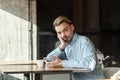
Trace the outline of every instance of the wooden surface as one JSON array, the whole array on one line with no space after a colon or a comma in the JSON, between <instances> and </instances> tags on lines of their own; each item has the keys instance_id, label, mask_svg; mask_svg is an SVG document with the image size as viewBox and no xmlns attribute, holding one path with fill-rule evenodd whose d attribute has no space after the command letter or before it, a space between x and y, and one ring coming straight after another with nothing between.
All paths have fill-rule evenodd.
<instances>
[{"instance_id":1,"label":"wooden surface","mask_svg":"<svg viewBox=\"0 0 120 80\"><path fill-rule=\"evenodd\" d=\"M76 72L85 72L89 71L85 69L81 69L67 68L51 68L45 67L39 68L36 64L28 65L30 64L26 65L28 64L23 65L25 64L19 65L21 64L15 65L17 64L13 65L0 65L0 70L1 70L6 73L42 73L40 72L44 73L49 72L47 73L54 72L65 72L65 71L69 72L67 71L71 72L69 71Z\"/></svg>"},{"instance_id":2,"label":"wooden surface","mask_svg":"<svg viewBox=\"0 0 120 80\"><path fill-rule=\"evenodd\" d=\"M11 74L11 73L14 74L19 73L17 74L22 73L24 74L29 73L27 74L32 73L36 73L37 75L37 73L42 75L43 74L59 74L70 73L68 74L72 75L72 72L89 72L89 70L77 68L50 68L46 66L45 67L41 67L41 68L36 65L36 61L30 61L32 60L28 61L1 61L0 64L0 71L1 69L4 73ZM97 80L111 80L109 79L94 79ZM72 80L72 77L69 79ZM41 78L40 80L42 80Z\"/></svg>"},{"instance_id":3,"label":"wooden surface","mask_svg":"<svg viewBox=\"0 0 120 80\"><path fill-rule=\"evenodd\" d=\"M36 60L17 60L15 61L0 61L0 65L21 65L24 64L22 65L27 64L36 64Z\"/></svg>"},{"instance_id":4,"label":"wooden surface","mask_svg":"<svg viewBox=\"0 0 120 80\"><path fill-rule=\"evenodd\" d=\"M1 70L6 73L23 73L27 72L31 73L46 72L50 72L54 71L55 73L55 71L57 72L60 71L58 72L62 71L60 72L64 71L65 73L65 71L80 72L88 72L90 71L86 69L76 68L48 68L47 66L40 68L36 65L36 61L29 60L27 61L0 61L0 70Z\"/></svg>"}]
</instances>

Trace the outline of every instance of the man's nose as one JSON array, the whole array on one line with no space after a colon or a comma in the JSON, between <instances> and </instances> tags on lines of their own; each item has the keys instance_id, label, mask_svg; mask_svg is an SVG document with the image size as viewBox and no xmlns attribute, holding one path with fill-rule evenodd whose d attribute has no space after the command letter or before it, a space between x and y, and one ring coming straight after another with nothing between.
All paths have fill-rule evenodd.
<instances>
[{"instance_id":1,"label":"man's nose","mask_svg":"<svg viewBox=\"0 0 120 80\"><path fill-rule=\"evenodd\" d=\"M63 38L65 35L65 33L63 31L61 35Z\"/></svg>"}]
</instances>

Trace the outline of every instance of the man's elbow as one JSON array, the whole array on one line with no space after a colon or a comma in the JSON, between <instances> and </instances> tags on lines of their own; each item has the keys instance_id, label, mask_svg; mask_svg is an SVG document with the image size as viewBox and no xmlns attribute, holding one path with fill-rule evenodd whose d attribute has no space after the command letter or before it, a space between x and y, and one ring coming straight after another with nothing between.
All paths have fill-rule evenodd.
<instances>
[{"instance_id":1,"label":"man's elbow","mask_svg":"<svg viewBox=\"0 0 120 80\"><path fill-rule=\"evenodd\" d=\"M95 70L96 66L96 61L95 63L91 63L89 66L89 70L91 71Z\"/></svg>"}]
</instances>

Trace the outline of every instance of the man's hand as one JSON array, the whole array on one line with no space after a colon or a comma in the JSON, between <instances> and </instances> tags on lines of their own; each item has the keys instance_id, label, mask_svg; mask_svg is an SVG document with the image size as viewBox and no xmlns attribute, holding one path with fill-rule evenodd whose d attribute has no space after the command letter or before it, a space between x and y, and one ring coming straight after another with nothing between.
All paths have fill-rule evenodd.
<instances>
[{"instance_id":1,"label":"man's hand","mask_svg":"<svg viewBox=\"0 0 120 80\"><path fill-rule=\"evenodd\" d=\"M52 67L63 67L62 62L63 61L59 58L55 56L52 56L53 60L52 62L46 62L47 66Z\"/></svg>"},{"instance_id":2,"label":"man's hand","mask_svg":"<svg viewBox=\"0 0 120 80\"><path fill-rule=\"evenodd\" d=\"M65 41L59 37L58 37L60 41L61 42L59 46L60 50L62 50L63 51L68 44L69 43Z\"/></svg>"}]
</instances>

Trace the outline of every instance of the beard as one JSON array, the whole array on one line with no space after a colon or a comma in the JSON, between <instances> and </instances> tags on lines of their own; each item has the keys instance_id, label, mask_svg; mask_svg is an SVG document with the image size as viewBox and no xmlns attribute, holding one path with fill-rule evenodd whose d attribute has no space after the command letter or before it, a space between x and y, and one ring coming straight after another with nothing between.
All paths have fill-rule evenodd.
<instances>
[{"instance_id":1,"label":"beard","mask_svg":"<svg viewBox=\"0 0 120 80\"><path fill-rule=\"evenodd\" d=\"M65 42L69 42L69 36L65 36L62 38Z\"/></svg>"}]
</instances>

